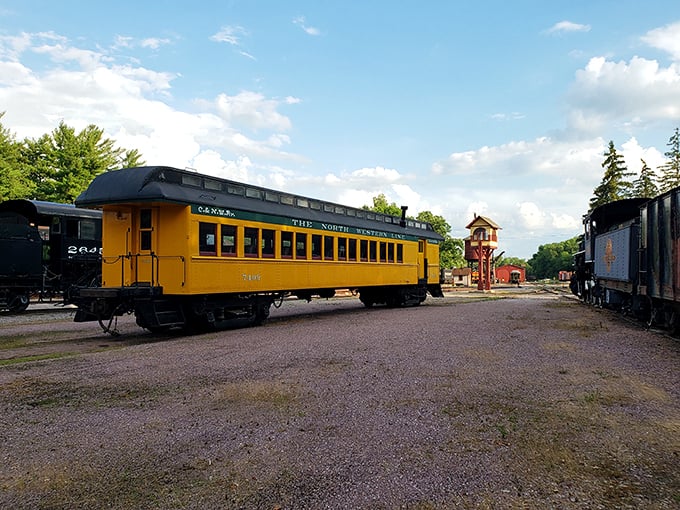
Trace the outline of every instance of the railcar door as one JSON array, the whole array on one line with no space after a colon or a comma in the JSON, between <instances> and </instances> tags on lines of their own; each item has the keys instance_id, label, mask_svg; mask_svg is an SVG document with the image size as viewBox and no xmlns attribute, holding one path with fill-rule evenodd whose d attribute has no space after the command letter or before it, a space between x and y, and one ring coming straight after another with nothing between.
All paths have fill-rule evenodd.
<instances>
[{"instance_id":1,"label":"railcar door","mask_svg":"<svg viewBox=\"0 0 680 510\"><path fill-rule=\"evenodd\" d=\"M145 286L153 286L157 285L157 237L158 228L157 230L159 211L158 207L144 207L138 209L135 214L136 235L133 235L131 240L133 244L132 254L133 284Z\"/></svg>"},{"instance_id":2,"label":"railcar door","mask_svg":"<svg viewBox=\"0 0 680 510\"><path fill-rule=\"evenodd\" d=\"M418 242L418 279L420 283L425 283L427 280L428 269L427 248L427 241L424 239L420 239Z\"/></svg>"}]
</instances>

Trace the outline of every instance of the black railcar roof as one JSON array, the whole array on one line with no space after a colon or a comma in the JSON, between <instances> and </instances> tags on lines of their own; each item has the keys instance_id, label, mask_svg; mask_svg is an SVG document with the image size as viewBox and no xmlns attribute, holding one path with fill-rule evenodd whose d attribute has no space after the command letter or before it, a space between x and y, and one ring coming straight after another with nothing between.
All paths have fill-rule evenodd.
<instances>
[{"instance_id":1,"label":"black railcar roof","mask_svg":"<svg viewBox=\"0 0 680 510\"><path fill-rule=\"evenodd\" d=\"M100 207L107 204L161 201L184 204L194 204L290 217L305 220L400 233L441 241L442 237L428 223L407 219L405 227L400 225L401 218L390 216L252 185L241 183L166 166L148 166L110 171L97 176L86 190L77 198L76 203L79 207Z\"/></svg>"},{"instance_id":2,"label":"black railcar roof","mask_svg":"<svg viewBox=\"0 0 680 510\"><path fill-rule=\"evenodd\" d=\"M97 219L101 219L102 214L101 211L77 207L71 204L66 204L53 202L23 199L14 199L0 203L0 212L15 212L24 216L32 221L36 221L39 216L52 216L78 218Z\"/></svg>"},{"instance_id":3,"label":"black railcar roof","mask_svg":"<svg viewBox=\"0 0 680 510\"><path fill-rule=\"evenodd\" d=\"M598 207L586 215L585 221L595 222L598 232L606 231L609 227L638 218L640 213L639 208L650 199L647 198L631 198L616 201L605 204Z\"/></svg>"}]
</instances>

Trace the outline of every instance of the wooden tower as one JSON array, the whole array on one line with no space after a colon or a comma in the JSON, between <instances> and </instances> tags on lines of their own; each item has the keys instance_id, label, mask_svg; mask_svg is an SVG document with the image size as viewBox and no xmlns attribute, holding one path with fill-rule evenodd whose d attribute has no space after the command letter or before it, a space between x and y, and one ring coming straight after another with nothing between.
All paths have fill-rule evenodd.
<instances>
[{"instance_id":1,"label":"wooden tower","mask_svg":"<svg viewBox=\"0 0 680 510\"><path fill-rule=\"evenodd\" d=\"M501 229L497 224L488 218L475 215L475 219L465 227L470 230L470 236L465 239L465 259L471 263L476 262L478 269L478 290L490 290L492 278L491 271L491 265L493 251L498 247L497 231Z\"/></svg>"}]
</instances>

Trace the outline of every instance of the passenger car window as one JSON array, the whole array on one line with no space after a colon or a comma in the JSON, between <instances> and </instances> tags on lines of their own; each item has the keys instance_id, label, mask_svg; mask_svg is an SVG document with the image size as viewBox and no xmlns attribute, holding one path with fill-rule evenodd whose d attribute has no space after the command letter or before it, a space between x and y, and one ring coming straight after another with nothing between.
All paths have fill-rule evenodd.
<instances>
[{"instance_id":1,"label":"passenger car window","mask_svg":"<svg viewBox=\"0 0 680 510\"><path fill-rule=\"evenodd\" d=\"M199 255L216 255L216 229L217 225L213 223L209 223L199 222ZM144 239L142 236L142 244L144 244ZM150 245L150 235L149 234L149 243ZM141 249L145 249L143 245ZM147 232L150 234L150 231Z\"/></svg>"}]
</instances>

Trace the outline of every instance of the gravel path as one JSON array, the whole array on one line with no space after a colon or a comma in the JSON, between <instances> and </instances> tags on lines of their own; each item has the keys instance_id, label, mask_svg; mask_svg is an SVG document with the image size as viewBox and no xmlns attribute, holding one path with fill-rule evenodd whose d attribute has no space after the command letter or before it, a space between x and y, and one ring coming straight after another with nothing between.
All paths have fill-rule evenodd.
<instances>
[{"instance_id":1,"label":"gravel path","mask_svg":"<svg viewBox=\"0 0 680 510\"><path fill-rule=\"evenodd\" d=\"M447 297L410 309L363 309L356 300L330 300L316 314L281 316L264 326L185 337L134 336L131 341L89 340L89 350L48 360L0 365L0 508L234 508L255 509L632 508L680 508L680 342L551 293L532 293L504 299ZM6 328L0 334L2 353L18 349L19 339ZM57 319L48 328L61 329Z\"/></svg>"}]
</instances>

